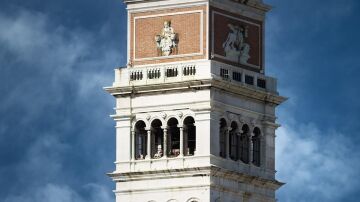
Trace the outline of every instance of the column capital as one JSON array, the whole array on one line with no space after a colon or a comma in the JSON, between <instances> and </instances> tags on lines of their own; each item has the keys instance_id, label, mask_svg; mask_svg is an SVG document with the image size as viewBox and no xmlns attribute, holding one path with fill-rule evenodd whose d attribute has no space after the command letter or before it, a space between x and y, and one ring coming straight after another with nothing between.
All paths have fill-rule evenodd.
<instances>
[{"instance_id":1,"label":"column capital","mask_svg":"<svg viewBox=\"0 0 360 202\"><path fill-rule=\"evenodd\" d=\"M248 137L252 138L253 136L254 138L254 134L251 130L248 134Z\"/></svg>"}]
</instances>

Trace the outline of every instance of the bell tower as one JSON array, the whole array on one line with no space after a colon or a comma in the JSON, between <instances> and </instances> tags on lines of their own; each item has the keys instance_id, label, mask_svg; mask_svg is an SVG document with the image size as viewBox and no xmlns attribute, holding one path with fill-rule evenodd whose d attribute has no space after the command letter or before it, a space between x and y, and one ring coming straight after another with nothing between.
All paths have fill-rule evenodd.
<instances>
[{"instance_id":1,"label":"bell tower","mask_svg":"<svg viewBox=\"0 0 360 202\"><path fill-rule=\"evenodd\" d=\"M277 79L265 76L264 51L264 28L265 14L271 7L258 0L123 0L127 4L128 18L128 35L127 54L128 64L124 67L115 69L115 80L112 86L104 89L116 98L115 112L112 116L116 123L116 170L108 174L116 184L115 194L117 202L194 202L271 201L275 202L275 191L284 184L275 180L275 129L280 126L275 122L275 108L285 100L277 91Z\"/></svg>"}]
</instances>

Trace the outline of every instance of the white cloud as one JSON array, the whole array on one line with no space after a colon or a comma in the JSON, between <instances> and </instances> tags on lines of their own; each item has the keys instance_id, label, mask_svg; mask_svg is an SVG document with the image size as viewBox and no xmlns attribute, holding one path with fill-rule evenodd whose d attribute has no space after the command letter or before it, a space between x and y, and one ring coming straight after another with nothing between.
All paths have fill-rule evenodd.
<instances>
[{"instance_id":1,"label":"white cloud","mask_svg":"<svg viewBox=\"0 0 360 202\"><path fill-rule=\"evenodd\" d=\"M7 202L91 202L102 202L113 201L114 196L110 189L97 182L107 178L104 174L96 179L90 179L85 183L92 182L76 188L71 182L64 182L70 176L63 176L71 171L64 172L64 168L68 169L75 165L62 165L75 141L85 142L89 139L89 135L100 135L95 133L79 134L65 134L74 123L69 124L65 118L60 118L48 109L61 108L65 106L65 100L74 105L78 104L85 105L88 99L99 99L99 103L103 103L111 109L112 105L108 102L104 92L104 97L94 96L94 92L103 91L102 86L111 84L113 77L113 67L122 60L121 54L116 50L96 41L104 32L105 28L98 31L101 33L93 33L78 29L69 29L61 25L55 24L44 14L23 10L19 10L11 16L0 14L0 45L2 49L0 53L4 52L14 57L14 61L8 62L4 60L0 60L0 70L9 71L13 74L21 75L13 78L20 78L10 92L1 98L0 113L9 109L18 109L21 113L16 121L18 127L29 128L29 134L16 134L19 138L11 137L25 148L20 160L14 167L10 167L15 174L14 183L18 192L11 191L6 198L1 200ZM37 129L42 124L40 120L52 119L54 120L50 124ZM71 142L67 142L66 135L77 135ZM83 172L92 177L88 172L96 172L98 168L92 168ZM98 157L96 152L101 152L101 147L99 151L94 149L92 157ZM0 129L0 135L6 132L6 126ZM74 92L71 99L67 98L69 91ZM67 84L71 84L72 89L64 89ZM23 140L29 140L29 142L20 142ZM90 159L95 162L100 159ZM25 71L28 75L23 75ZM58 131L59 127L63 131Z\"/></svg>"},{"instance_id":2,"label":"white cloud","mask_svg":"<svg viewBox=\"0 0 360 202\"><path fill-rule=\"evenodd\" d=\"M81 197L78 193L67 186L63 186L54 184L47 184L37 188L28 193L15 196L8 197L4 202L20 202L18 201L25 202L86 202L90 201L97 202L112 202L114 199L110 196L108 192L104 191L107 189L105 187L95 184L91 184L83 186L88 192L89 198L87 199Z\"/></svg>"},{"instance_id":3,"label":"white cloud","mask_svg":"<svg viewBox=\"0 0 360 202\"><path fill-rule=\"evenodd\" d=\"M66 94L58 92L64 88L64 84L69 83L77 84L76 89L79 97L92 94L94 90L100 90L103 85L110 85L113 78L113 73L112 69L124 59L117 50L97 41L100 37L104 35L108 25L105 24L103 28L99 30L99 33L92 33L79 29L68 29L64 26L52 23L45 14L24 10L20 10L12 16L7 16L0 13L0 47L15 58L16 65L11 66L11 73L21 75L26 71L29 75L17 76L13 76L21 79L6 96L3 97L0 109L5 109L16 106L22 108L23 114L19 122L25 124L31 119L35 119L43 114L47 106L54 106L59 105L64 101ZM5 67L8 65L2 61L0 65Z\"/></svg>"},{"instance_id":4,"label":"white cloud","mask_svg":"<svg viewBox=\"0 0 360 202\"><path fill-rule=\"evenodd\" d=\"M355 152L355 146L349 141L349 137L336 131L332 131L327 129L320 129L316 126L311 124L300 124L294 125L294 122L290 123L285 123L277 132L276 150L277 166L278 173L277 178L287 184L278 191L278 198L282 201L290 202L295 201L304 201L308 202L313 201L339 201L342 197L346 197L348 193L355 191L360 184L357 178L357 174L360 169L359 155Z\"/></svg>"}]
</instances>

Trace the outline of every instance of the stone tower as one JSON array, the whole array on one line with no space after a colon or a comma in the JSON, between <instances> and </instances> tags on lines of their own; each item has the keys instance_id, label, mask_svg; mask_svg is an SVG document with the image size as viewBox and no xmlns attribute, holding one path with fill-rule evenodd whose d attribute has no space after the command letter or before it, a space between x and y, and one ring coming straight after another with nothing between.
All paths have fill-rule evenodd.
<instances>
[{"instance_id":1,"label":"stone tower","mask_svg":"<svg viewBox=\"0 0 360 202\"><path fill-rule=\"evenodd\" d=\"M128 35L127 54L128 62L127 67L115 69L115 80L112 86L104 89L116 98L116 108L113 117L116 123L116 170L108 175L116 182L115 196L117 202L202 202L275 201L275 191L283 184L275 179L275 130L279 125L275 123L275 108L286 99L277 93L276 79L265 76L264 53L264 26L265 14L271 8L260 0L124 0L127 5L128 17Z\"/></svg>"}]
</instances>

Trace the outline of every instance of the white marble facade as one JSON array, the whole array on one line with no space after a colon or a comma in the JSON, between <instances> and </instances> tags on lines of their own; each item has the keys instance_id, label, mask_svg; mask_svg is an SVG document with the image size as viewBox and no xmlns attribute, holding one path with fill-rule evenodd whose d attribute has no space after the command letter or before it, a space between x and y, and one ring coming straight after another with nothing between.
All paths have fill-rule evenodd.
<instances>
[{"instance_id":1,"label":"white marble facade","mask_svg":"<svg viewBox=\"0 0 360 202\"><path fill-rule=\"evenodd\" d=\"M111 87L104 88L117 99L113 117L116 123L116 170L108 174L116 184L115 192L117 202L256 202L275 201L275 191L283 184L275 179L275 130L279 125L275 123L275 107L286 100L277 93L276 80L262 74L207 59L138 66L115 69L115 81ZM170 3L175 6L179 1L169 0L167 1L153 1L148 3L156 7ZM187 0L187 2L207 5L207 1L195 0ZM130 5L130 9L141 9L139 4ZM253 82L249 83L245 81L245 76L251 77ZM259 80L266 82L266 86L258 85ZM240 74L241 79L233 77ZM247 146L240 147L240 142ZM170 71L171 76L167 76Z\"/></svg>"},{"instance_id":2,"label":"white marble facade","mask_svg":"<svg viewBox=\"0 0 360 202\"><path fill-rule=\"evenodd\" d=\"M282 185L275 180L275 130L278 126L275 122L275 103L283 100L276 94L276 86L269 85L268 90L229 79L225 80L218 74L220 66L217 62L199 61L192 63L197 68L208 65L207 71L185 78L175 78L168 80L161 78L144 85L142 80L127 82L132 84L131 91L128 92L126 82L122 84L120 80L107 90L116 97L116 112L113 116L116 122L116 170L110 175L117 184L115 192L118 201L152 201L165 202L170 200L183 201L275 201L275 190ZM183 146L181 155L155 157L146 155L141 158L136 158L134 134L136 123L140 121L145 122L144 129L150 131L153 120L160 120L162 130L167 129L169 120L176 119L179 130L183 129L184 120L189 117L193 117L196 130L196 150L191 156L186 151L184 133L180 141ZM226 120L226 130L231 132L231 123L236 123L239 129L246 125L248 125L251 137L255 128L259 128L261 132L260 141L260 165L254 165L251 159L253 150L249 147L249 163L245 163L239 159L234 160L230 158L230 144L225 144L225 156L221 158L220 119ZM118 77L129 74L127 69L116 70ZM153 140L151 136L147 136L151 142L146 142L149 153ZM269 102L264 102L257 98L268 96ZM227 85L233 85L233 89L226 91ZM272 78L265 77L269 83L273 82ZM156 89L158 84L167 86ZM253 76L263 77L262 75L252 73ZM134 90L142 93L133 93ZM231 69L229 65L229 73Z\"/></svg>"}]
</instances>

